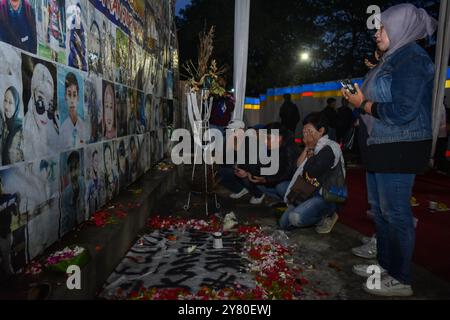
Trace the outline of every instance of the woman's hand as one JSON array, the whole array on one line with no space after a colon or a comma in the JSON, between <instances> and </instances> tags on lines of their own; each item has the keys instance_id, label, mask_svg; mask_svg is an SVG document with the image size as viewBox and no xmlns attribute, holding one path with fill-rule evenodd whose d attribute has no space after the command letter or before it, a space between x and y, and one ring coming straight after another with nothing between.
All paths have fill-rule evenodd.
<instances>
[{"instance_id":1,"label":"woman's hand","mask_svg":"<svg viewBox=\"0 0 450 320\"><path fill-rule=\"evenodd\" d=\"M355 88L357 91L357 93L356 94L352 94L347 90L343 88L341 90L343 97L347 100L353 105L357 108L359 108L363 101L367 100L366 99L364 94L359 87L359 85L355 83Z\"/></svg>"},{"instance_id":2,"label":"woman's hand","mask_svg":"<svg viewBox=\"0 0 450 320\"><path fill-rule=\"evenodd\" d=\"M250 181L255 184L265 184L267 182L265 178L263 177L258 177L250 175L249 176L249 181Z\"/></svg>"},{"instance_id":3,"label":"woman's hand","mask_svg":"<svg viewBox=\"0 0 450 320\"><path fill-rule=\"evenodd\" d=\"M366 58L364 61L365 65L370 69L372 69L376 67L376 65L372 63Z\"/></svg>"},{"instance_id":4,"label":"woman's hand","mask_svg":"<svg viewBox=\"0 0 450 320\"><path fill-rule=\"evenodd\" d=\"M314 149L312 149L308 148L306 154L306 158L309 159L314 156Z\"/></svg>"},{"instance_id":5,"label":"woman's hand","mask_svg":"<svg viewBox=\"0 0 450 320\"><path fill-rule=\"evenodd\" d=\"M309 149L314 149L317 140L318 141L320 139L312 129L308 127L305 127L303 130L303 141L306 148L305 147L305 152Z\"/></svg>"}]
</instances>

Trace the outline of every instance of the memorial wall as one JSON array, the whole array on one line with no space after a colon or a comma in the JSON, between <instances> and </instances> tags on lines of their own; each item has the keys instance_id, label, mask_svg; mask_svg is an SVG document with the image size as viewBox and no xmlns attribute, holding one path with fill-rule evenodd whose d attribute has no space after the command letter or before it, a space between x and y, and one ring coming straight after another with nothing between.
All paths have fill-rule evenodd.
<instances>
[{"instance_id":1,"label":"memorial wall","mask_svg":"<svg viewBox=\"0 0 450 320\"><path fill-rule=\"evenodd\" d=\"M174 14L174 0L0 0L0 205L0 241L2 250L0 274L15 272L76 226L90 218L92 214L162 159L169 143L167 127L171 126L178 92L173 86L178 73L178 56ZM10 263L6 256L10 250Z\"/></svg>"}]
</instances>

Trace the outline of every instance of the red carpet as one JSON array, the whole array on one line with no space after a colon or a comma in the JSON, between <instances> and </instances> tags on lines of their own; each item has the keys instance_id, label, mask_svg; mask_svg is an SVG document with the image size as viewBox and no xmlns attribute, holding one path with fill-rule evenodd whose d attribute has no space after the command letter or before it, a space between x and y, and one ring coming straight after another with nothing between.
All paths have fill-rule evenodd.
<instances>
[{"instance_id":1,"label":"red carpet","mask_svg":"<svg viewBox=\"0 0 450 320\"><path fill-rule=\"evenodd\" d=\"M413 194L421 206L413 208L414 216L419 219L416 231L416 244L414 258L415 263L422 266L440 277L450 281L450 212L440 212L432 213L428 208L428 201L444 202L450 208L450 177L433 172L423 175L417 176ZM367 217L366 211L369 207L367 203L367 197L365 179L365 171L361 169L348 169L347 175L349 191L349 199L346 206L341 210L340 221L346 225L366 235L372 235L375 231L374 225L371 219Z\"/></svg>"}]
</instances>

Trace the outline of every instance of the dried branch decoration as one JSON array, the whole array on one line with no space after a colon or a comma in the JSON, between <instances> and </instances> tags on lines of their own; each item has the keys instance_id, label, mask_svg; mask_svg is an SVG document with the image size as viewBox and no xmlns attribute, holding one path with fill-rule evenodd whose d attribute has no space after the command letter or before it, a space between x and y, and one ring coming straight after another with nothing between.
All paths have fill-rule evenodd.
<instances>
[{"instance_id":1,"label":"dried branch decoration","mask_svg":"<svg viewBox=\"0 0 450 320\"><path fill-rule=\"evenodd\" d=\"M189 82L189 87L193 90L198 91L201 87L205 85L205 81L208 82L208 88L212 94L222 96L225 92L225 88L222 88L217 82L219 76L224 74L227 70L226 66L218 67L216 61L211 59L214 47L215 26L212 26L207 33L205 28L205 30L199 34L199 45L198 49L199 53L197 61L197 66L190 60L183 65L183 68L187 74L182 75L187 78Z\"/></svg>"},{"instance_id":2,"label":"dried branch decoration","mask_svg":"<svg viewBox=\"0 0 450 320\"><path fill-rule=\"evenodd\" d=\"M214 48L213 41L214 40L215 28L216 27L212 26L207 34L205 30L199 36L199 40L200 42L198 50L199 51L198 62L199 70L200 75L205 75L208 70L208 64Z\"/></svg>"}]
</instances>

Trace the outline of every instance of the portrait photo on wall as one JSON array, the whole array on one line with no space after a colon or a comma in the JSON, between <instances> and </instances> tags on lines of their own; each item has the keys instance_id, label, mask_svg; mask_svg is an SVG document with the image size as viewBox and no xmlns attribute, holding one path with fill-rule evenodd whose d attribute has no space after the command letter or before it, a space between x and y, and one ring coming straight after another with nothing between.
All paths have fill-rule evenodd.
<instances>
[{"instance_id":1,"label":"portrait photo on wall","mask_svg":"<svg viewBox=\"0 0 450 320\"><path fill-rule=\"evenodd\" d=\"M0 277L0 282L7 279L13 275L23 267L27 261L26 256L26 244L27 202L25 198L26 194L22 190L23 186L26 185L27 181L23 165L20 165L0 170L0 254L1 258Z\"/></svg>"},{"instance_id":2,"label":"portrait photo on wall","mask_svg":"<svg viewBox=\"0 0 450 320\"><path fill-rule=\"evenodd\" d=\"M137 102L138 106L137 113L137 134L142 134L146 132L147 123L145 109L145 100L144 93L140 91L137 91Z\"/></svg>"},{"instance_id":3,"label":"portrait photo on wall","mask_svg":"<svg viewBox=\"0 0 450 320\"><path fill-rule=\"evenodd\" d=\"M25 173L27 177L27 183L20 188L26 195L26 205L28 213L27 244L28 249L27 252L29 259L33 259L39 255L58 239L60 210L59 201L59 157L56 156L28 163L25 166Z\"/></svg>"},{"instance_id":4,"label":"portrait photo on wall","mask_svg":"<svg viewBox=\"0 0 450 320\"><path fill-rule=\"evenodd\" d=\"M113 197L117 195L119 191L119 177L117 164L116 153L114 149L114 145L112 141L103 143L103 164L104 180L106 199L107 202L113 199Z\"/></svg>"},{"instance_id":5,"label":"portrait photo on wall","mask_svg":"<svg viewBox=\"0 0 450 320\"><path fill-rule=\"evenodd\" d=\"M169 69L167 69L166 72L166 93L165 97L168 99L173 99L174 94L173 90L174 82L174 78L173 71Z\"/></svg>"},{"instance_id":6,"label":"portrait photo on wall","mask_svg":"<svg viewBox=\"0 0 450 320\"><path fill-rule=\"evenodd\" d=\"M67 64L66 53L66 13L65 0L32 0L33 6L36 13L36 22L38 41L38 55L43 58L64 64Z\"/></svg>"},{"instance_id":7,"label":"portrait photo on wall","mask_svg":"<svg viewBox=\"0 0 450 320\"><path fill-rule=\"evenodd\" d=\"M128 120L128 116L127 97L128 91L127 87L116 84L116 97L117 119L117 137L123 137L127 135Z\"/></svg>"},{"instance_id":8,"label":"portrait photo on wall","mask_svg":"<svg viewBox=\"0 0 450 320\"><path fill-rule=\"evenodd\" d=\"M115 26L99 11L95 7L90 1L88 7L88 20L89 24L88 41L88 52L89 72L94 74L101 75L107 80L111 81L115 80L114 76L115 64L114 53L116 49L115 46Z\"/></svg>"},{"instance_id":9,"label":"portrait photo on wall","mask_svg":"<svg viewBox=\"0 0 450 320\"><path fill-rule=\"evenodd\" d=\"M150 132L149 132L145 134L144 144L145 142L145 149L144 154L146 155L145 164L145 172L147 172L151 167L152 158L151 149L151 136Z\"/></svg>"},{"instance_id":10,"label":"portrait photo on wall","mask_svg":"<svg viewBox=\"0 0 450 320\"><path fill-rule=\"evenodd\" d=\"M138 112L138 106L137 91L133 89L129 88L128 89L128 96L127 100L128 110L128 135L133 135L137 133L137 128L138 122L137 124L138 118L137 120Z\"/></svg>"},{"instance_id":11,"label":"portrait photo on wall","mask_svg":"<svg viewBox=\"0 0 450 320\"><path fill-rule=\"evenodd\" d=\"M139 150L138 159L139 163L138 170L138 176L140 176L144 174L146 170L147 164L148 154L146 138L146 134L142 134L137 136L138 138Z\"/></svg>"},{"instance_id":12,"label":"portrait photo on wall","mask_svg":"<svg viewBox=\"0 0 450 320\"><path fill-rule=\"evenodd\" d=\"M92 75L91 77L85 78L84 95L84 114L88 116L86 116L85 127L87 131L86 140L87 138L87 143L95 143L102 140L103 116L103 111L102 94L103 86L102 79L98 77Z\"/></svg>"},{"instance_id":13,"label":"portrait photo on wall","mask_svg":"<svg viewBox=\"0 0 450 320\"><path fill-rule=\"evenodd\" d=\"M88 43L87 47L88 53L88 68L89 72L96 75L101 76L103 75L103 59L106 59L105 52L105 47L107 43L104 38L106 35L102 33L102 25L105 18L103 14L95 9L94 5L90 1L88 4L88 17L87 22L89 28L87 32L88 36Z\"/></svg>"},{"instance_id":14,"label":"portrait photo on wall","mask_svg":"<svg viewBox=\"0 0 450 320\"><path fill-rule=\"evenodd\" d=\"M58 101L61 123L60 137L61 145L61 150L65 150L83 147L89 139L85 121L84 104L84 81L83 77L80 73L65 67L58 66L57 70L58 78Z\"/></svg>"},{"instance_id":15,"label":"portrait photo on wall","mask_svg":"<svg viewBox=\"0 0 450 320\"><path fill-rule=\"evenodd\" d=\"M156 77L156 56L152 53L146 53L145 57L144 66L144 71L145 77L143 81L144 89L143 89L146 94L154 94L155 85Z\"/></svg>"},{"instance_id":16,"label":"portrait photo on wall","mask_svg":"<svg viewBox=\"0 0 450 320\"><path fill-rule=\"evenodd\" d=\"M116 50L115 73L115 82L123 84L129 85L130 78L130 54L132 58L132 56L129 37L119 28L116 28Z\"/></svg>"},{"instance_id":17,"label":"portrait photo on wall","mask_svg":"<svg viewBox=\"0 0 450 320\"><path fill-rule=\"evenodd\" d=\"M164 157L165 147L165 133L164 133L166 130L162 128L160 128L156 131L158 132L157 138L158 137L157 141L158 147L158 157L157 162L158 162L162 161Z\"/></svg>"},{"instance_id":18,"label":"portrait photo on wall","mask_svg":"<svg viewBox=\"0 0 450 320\"><path fill-rule=\"evenodd\" d=\"M79 149L61 153L60 161L60 170L61 204L60 229L60 237L61 237L84 221L86 216L85 197L84 161L84 149Z\"/></svg>"},{"instance_id":19,"label":"portrait photo on wall","mask_svg":"<svg viewBox=\"0 0 450 320\"><path fill-rule=\"evenodd\" d=\"M158 32L155 15L153 8L148 1L146 1L145 7L145 11L144 34L144 47L147 51L151 52L157 48L158 41L159 35L158 37Z\"/></svg>"},{"instance_id":20,"label":"portrait photo on wall","mask_svg":"<svg viewBox=\"0 0 450 320\"><path fill-rule=\"evenodd\" d=\"M132 72L132 78L133 82L132 82L131 86L136 88L141 91L144 89L144 78L145 58L146 54L143 48L139 46L139 45L135 43L135 48L134 52L135 56L135 62L133 66Z\"/></svg>"},{"instance_id":21,"label":"portrait photo on wall","mask_svg":"<svg viewBox=\"0 0 450 320\"><path fill-rule=\"evenodd\" d=\"M59 113L57 99L57 75L56 66L52 63L22 54L22 68L23 90L24 112L23 130L24 140L24 157L26 161L33 161L60 152L60 143L59 139L60 125Z\"/></svg>"},{"instance_id":22,"label":"portrait photo on wall","mask_svg":"<svg viewBox=\"0 0 450 320\"><path fill-rule=\"evenodd\" d=\"M95 143L97 144L92 144L85 148L85 154L86 158L85 163L86 192L86 218L87 220L91 218L92 214L99 210L105 203L106 198L104 181L103 152L103 143Z\"/></svg>"},{"instance_id":23,"label":"portrait photo on wall","mask_svg":"<svg viewBox=\"0 0 450 320\"><path fill-rule=\"evenodd\" d=\"M164 104L162 108L163 114L163 122L164 126L172 126L174 122L174 107L173 100L164 100Z\"/></svg>"},{"instance_id":24,"label":"portrait photo on wall","mask_svg":"<svg viewBox=\"0 0 450 320\"><path fill-rule=\"evenodd\" d=\"M145 98L145 105L144 109L146 122L146 132L152 131L151 130L151 124L153 120L153 115L154 117L152 110L153 112L153 96L149 94L147 94Z\"/></svg>"},{"instance_id":25,"label":"portrait photo on wall","mask_svg":"<svg viewBox=\"0 0 450 320\"><path fill-rule=\"evenodd\" d=\"M159 157L160 151L160 147L158 139L158 132L156 131L151 131L150 134L150 147L151 157L150 162L151 160L151 166L153 166L157 164L160 160L160 155Z\"/></svg>"},{"instance_id":26,"label":"portrait photo on wall","mask_svg":"<svg viewBox=\"0 0 450 320\"><path fill-rule=\"evenodd\" d=\"M170 157L171 145L170 137L169 136L170 132L167 128L163 128L162 131L162 140L163 150L161 155L160 153L161 159L162 159L166 157Z\"/></svg>"},{"instance_id":27,"label":"portrait photo on wall","mask_svg":"<svg viewBox=\"0 0 450 320\"><path fill-rule=\"evenodd\" d=\"M35 11L29 0L0 0L0 41L8 43L16 47L34 54L37 52L37 35Z\"/></svg>"},{"instance_id":28,"label":"portrait photo on wall","mask_svg":"<svg viewBox=\"0 0 450 320\"><path fill-rule=\"evenodd\" d=\"M129 31L128 33L133 42L137 43L141 48L143 45L143 35L144 31L143 28L144 26L142 22L141 24L141 19L143 22L143 18L139 17L139 14L135 14L134 17L135 17L134 22L129 27ZM129 3L132 8L133 4L141 5L141 2L143 7L143 2L146 0L139 0L137 1L129 2Z\"/></svg>"},{"instance_id":29,"label":"portrait photo on wall","mask_svg":"<svg viewBox=\"0 0 450 320\"><path fill-rule=\"evenodd\" d=\"M139 159L139 142L136 135L133 136L130 136L129 141L128 150L129 156L130 174L129 181L132 182L136 181L136 180L139 176L139 164L140 166Z\"/></svg>"},{"instance_id":30,"label":"portrait photo on wall","mask_svg":"<svg viewBox=\"0 0 450 320\"><path fill-rule=\"evenodd\" d=\"M166 123L167 104L167 100L165 98L161 98L160 100L159 98L159 108L157 116L158 116L158 129L165 127Z\"/></svg>"},{"instance_id":31,"label":"portrait photo on wall","mask_svg":"<svg viewBox=\"0 0 450 320\"><path fill-rule=\"evenodd\" d=\"M0 59L1 63L0 68L0 165L8 165L23 161L24 157L23 118L24 114L23 105L23 90L21 66L21 56L17 49L7 44L0 43Z\"/></svg>"},{"instance_id":32,"label":"portrait photo on wall","mask_svg":"<svg viewBox=\"0 0 450 320\"><path fill-rule=\"evenodd\" d=\"M90 73L95 74L99 76L103 76L103 65L102 60L104 57L103 51L104 53L103 42L103 36L100 31L100 28L96 20L91 22L88 34L88 69Z\"/></svg>"},{"instance_id":33,"label":"portrait photo on wall","mask_svg":"<svg viewBox=\"0 0 450 320\"><path fill-rule=\"evenodd\" d=\"M103 105L102 111L103 123L103 139L108 140L113 139L117 137L117 119L115 97L115 87L113 83L107 81L103 81L103 97L102 101Z\"/></svg>"},{"instance_id":34,"label":"portrait photo on wall","mask_svg":"<svg viewBox=\"0 0 450 320\"><path fill-rule=\"evenodd\" d=\"M135 71L137 60L137 45L133 40L132 42L132 37L128 37L127 52L127 70L122 70L122 72L125 76L125 78L123 82L122 83L130 87L137 89L137 85L135 82Z\"/></svg>"},{"instance_id":35,"label":"portrait photo on wall","mask_svg":"<svg viewBox=\"0 0 450 320\"><path fill-rule=\"evenodd\" d=\"M165 78L165 72L163 66L160 64L157 65L156 73L156 77L155 90L156 94L154 94L158 97L165 97L165 87L166 83Z\"/></svg>"},{"instance_id":36,"label":"portrait photo on wall","mask_svg":"<svg viewBox=\"0 0 450 320\"><path fill-rule=\"evenodd\" d=\"M129 154L128 149L129 141L129 137L125 137L125 138L114 140L113 144L114 144L117 154L117 162L119 181L119 185L120 189L126 188L130 183L130 177Z\"/></svg>"},{"instance_id":37,"label":"portrait photo on wall","mask_svg":"<svg viewBox=\"0 0 450 320\"><path fill-rule=\"evenodd\" d=\"M167 28L165 28L163 34L162 42L162 46L160 47L160 51L162 55L162 65L163 69L167 69L170 68L170 63L171 59L170 54L170 36L169 38L170 30Z\"/></svg>"},{"instance_id":38,"label":"portrait photo on wall","mask_svg":"<svg viewBox=\"0 0 450 320\"><path fill-rule=\"evenodd\" d=\"M160 98L154 97L153 100L152 113L150 125L150 131L155 131L159 128L160 124L160 102L163 100Z\"/></svg>"},{"instance_id":39,"label":"portrait photo on wall","mask_svg":"<svg viewBox=\"0 0 450 320\"><path fill-rule=\"evenodd\" d=\"M75 68L85 71L87 71L87 51L86 47L87 41L87 0L66 0L66 19L67 45L68 65Z\"/></svg>"}]
</instances>

